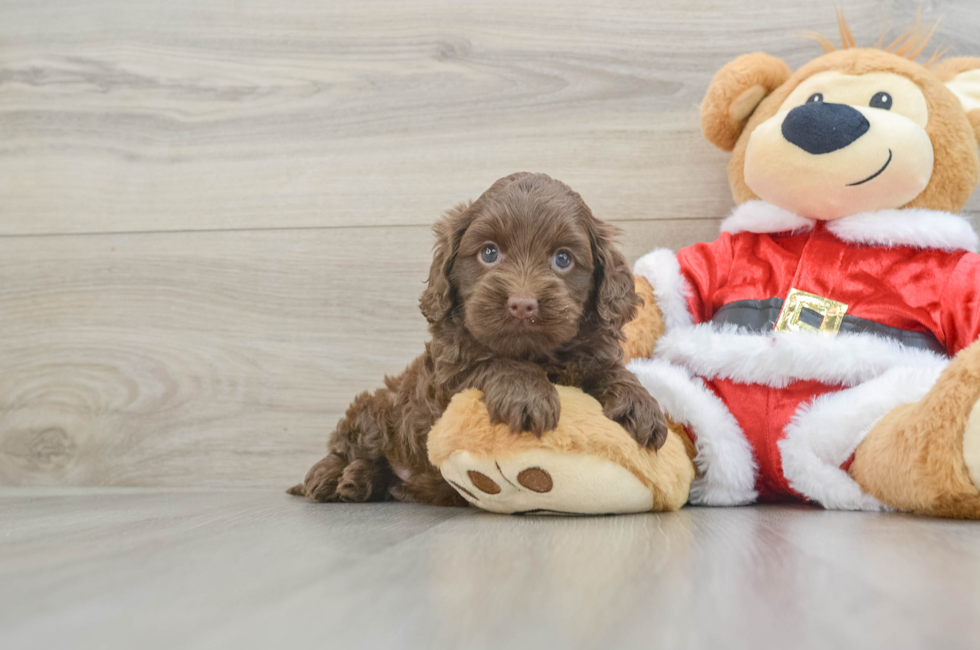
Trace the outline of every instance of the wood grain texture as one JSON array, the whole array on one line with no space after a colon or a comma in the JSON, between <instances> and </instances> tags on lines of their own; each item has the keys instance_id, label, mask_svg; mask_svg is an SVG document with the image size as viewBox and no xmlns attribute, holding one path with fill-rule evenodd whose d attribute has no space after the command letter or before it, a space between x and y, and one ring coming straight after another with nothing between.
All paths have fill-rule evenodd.
<instances>
[{"instance_id":1,"label":"wood grain texture","mask_svg":"<svg viewBox=\"0 0 980 650\"><path fill-rule=\"evenodd\" d=\"M833 512L791 507L688 508L676 513L590 518L505 517L464 509L381 504L362 506L312 504L272 491L10 490L0 493L0 646L21 650L58 648L236 648L539 648L872 649L971 648L980 636L980 529L975 524L886 514Z\"/></svg>"},{"instance_id":2,"label":"wood grain texture","mask_svg":"<svg viewBox=\"0 0 980 650\"><path fill-rule=\"evenodd\" d=\"M383 374L400 372L421 350L428 333L416 304L430 265L431 234L426 226L371 228L170 233L0 238L0 369L0 485L254 485L281 486L298 479L323 452L327 434L357 393L381 386ZM688 241L711 237L718 227L715 220L623 222L625 251L636 257L653 242L676 247Z\"/></svg>"},{"instance_id":3,"label":"wood grain texture","mask_svg":"<svg viewBox=\"0 0 980 650\"><path fill-rule=\"evenodd\" d=\"M837 34L831 4L804 0L729 2L725 0L599 1L468 0L297 2L249 1L5 0L0 10L0 233L112 232L309 226L425 224L450 201L478 194L497 178L517 170L547 171L588 195L598 213L616 219L720 217L731 207L723 155L699 137L697 107L714 72L738 54L758 48L785 58L795 68L820 53L818 45L799 36L807 28ZM940 0L926 5L926 18L944 17L937 43L952 43L954 54L980 54L980 18L974 0ZM853 0L844 5L859 42L874 44L886 22L894 33L910 23L919 1Z\"/></svg>"},{"instance_id":4,"label":"wood grain texture","mask_svg":"<svg viewBox=\"0 0 980 650\"><path fill-rule=\"evenodd\" d=\"M657 246L677 247L712 238L731 205L723 155L698 134L697 105L713 73L728 60L750 49L764 49L798 66L819 52L815 43L798 38L800 29L837 30L831 6L806 0L727 2L721 0L476 2L472 1L248 1L0 0L0 485L154 486L282 486L298 478L322 450L326 434L356 392L377 387L384 372L397 372L420 350L426 333L415 304L429 263L429 223L454 202L476 196L498 177L522 168L548 172L577 188L599 216L625 227L624 245L631 259ZM951 54L980 54L980 15L973 0L942 0L925 5L925 18L944 17L935 42L954 45ZM845 7L859 42L874 42L886 20L894 33L912 20L918 1L854 0ZM980 194L967 210L980 213Z\"/></svg>"}]
</instances>

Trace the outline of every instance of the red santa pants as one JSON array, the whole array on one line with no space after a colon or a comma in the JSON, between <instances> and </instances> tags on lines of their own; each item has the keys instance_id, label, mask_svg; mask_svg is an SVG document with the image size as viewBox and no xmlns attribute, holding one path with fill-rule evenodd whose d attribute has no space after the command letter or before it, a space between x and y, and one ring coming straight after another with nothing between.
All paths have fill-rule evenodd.
<instances>
[{"instance_id":1,"label":"red santa pants","mask_svg":"<svg viewBox=\"0 0 980 650\"><path fill-rule=\"evenodd\" d=\"M738 383L727 379L705 380L706 386L716 394L728 408L742 429L752 448L758 467L756 486L760 502L803 501L803 497L791 488L783 473L781 453L777 443L785 437L786 426L801 407L819 396L841 390L842 386L825 384L815 381L797 381L784 388L774 388L766 385Z\"/></svg>"}]
</instances>

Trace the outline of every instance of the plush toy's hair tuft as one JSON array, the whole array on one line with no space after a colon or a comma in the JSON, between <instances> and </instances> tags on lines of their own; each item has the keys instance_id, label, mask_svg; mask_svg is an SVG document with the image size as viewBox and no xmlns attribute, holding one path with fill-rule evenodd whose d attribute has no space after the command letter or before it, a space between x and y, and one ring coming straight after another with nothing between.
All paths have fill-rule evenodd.
<instances>
[{"instance_id":1,"label":"plush toy's hair tuft","mask_svg":"<svg viewBox=\"0 0 980 650\"><path fill-rule=\"evenodd\" d=\"M805 31L800 33L801 37L817 41L821 46L825 53L830 53L835 51L838 49L829 39L818 32L814 31Z\"/></svg>"},{"instance_id":2,"label":"plush toy's hair tuft","mask_svg":"<svg viewBox=\"0 0 980 650\"><path fill-rule=\"evenodd\" d=\"M938 27L940 20L933 23L931 29L921 23L921 4L913 23L908 29L897 37L885 50L907 58L913 60L923 51Z\"/></svg>"},{"instance_id":3,"label":"plush toy's hair tuft","mask_svg":"<svg viewBox=\"0 0 980 650\"><path fill-rule=\"evenodd\" d=\"M951 47L950 45L945 47L937 48L936 50L930 58L924 65L927 68L938 62L947 54Z\"/></svg>"},{"instance_id":4,"label":"plush toy's hair tuft","mask_svg":"<svg viewBox=\"0 0 980 650\"><path fill-rule=\"evenodd\" d=\"M931 25L923 25L921 18L921 4L912 25L887 46L883 46L886 27L874 47L914 61L924 50L934 34L939 24L940 19ZM841 49L848 49L857 47L856 41L844 15L843 7L835 7L841 42ZM828 38L815 31L802 32L803 37L818 41L825 53L833 52L838 49ZM939 61L950 48L946 47L936 50L925 65L927 67Z\"/></svg>"},{"instance_id":5,"label":"plush toy's hair tuft","mask_svg":"<svg viewBox=\"0 0 980 650\"><path fill-rule=\"evenodd\" d=\"M835 7L835 11L843 49L847 49L852 47L856 47L856 42L852 32L844 16L842 5L841 7Z\"/></svg>"}]
</instances>

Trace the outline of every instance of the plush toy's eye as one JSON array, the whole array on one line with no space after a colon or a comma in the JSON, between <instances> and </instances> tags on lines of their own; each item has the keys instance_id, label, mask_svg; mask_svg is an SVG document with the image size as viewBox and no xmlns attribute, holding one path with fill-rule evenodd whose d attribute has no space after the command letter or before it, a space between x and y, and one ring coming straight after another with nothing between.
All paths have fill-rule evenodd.
<instances>
[{"instance_id":1,"label":"plush toy's eye","mask_svg":"<svg viewBox=\"0 0 980 650\"><path fill-rule=\"evenodd\" d=\"M813 93L806 101L806 103L815 103L824 101L824 97L822 93Z\"/></svg>"},{"instance_id":2,"label":"plush toy's eye","mask_svg":"<svg viewBox=\"0 0 980 650\"><path fill-rule=\"evenodd\" d=\"M483 247L480 254L480 258L483 263L487 265L491 265L496 264L499 259L499 252L498 248L495 244L489 243Z\"/></svg>"},{"instance_id":3,"label":"plush toy's eye","mask_svg":"<svg viewBox=\"0 0 980 650\"><path fill-rule=\"evenodd\" d=\"M869 106L873 108L878 108L886 110L890 110L892 106L892 98L890 94L882 91L883 92L877 92L870 100Z\"/></svg>"},{"instance_id":4,"label":"plush toy's eye","mask_svg":"<svg viewBox=\"0 0 980 650\"><path fill-rule=\"evenodd\" d=\"M553 258L553 264L557 269L562 271L567 270L572 266L573 261L570 254L565 251L558 251Z\"/></svg>"}]
</instances>

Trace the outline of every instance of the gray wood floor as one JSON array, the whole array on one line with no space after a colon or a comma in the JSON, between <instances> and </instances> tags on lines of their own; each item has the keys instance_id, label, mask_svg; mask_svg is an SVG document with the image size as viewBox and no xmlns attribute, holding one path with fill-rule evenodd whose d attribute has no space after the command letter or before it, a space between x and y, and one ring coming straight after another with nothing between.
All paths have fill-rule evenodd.
<instances>
[{"instance_id":1,"label":"gray wood floor","mask_svg":"<svg viewBox=\"0 0 980 650\"><path fill-rule=\"evenodd\" d=\"M471 510L383 504L364 506L316 505L268 490L60 489L19 488L0 492L0 648L371 648L964 648L980 646L980 527L971 523L784 507L688 509L672 514L590 518L525 518L490 515Z\"/></svg>"}]
</instances>

